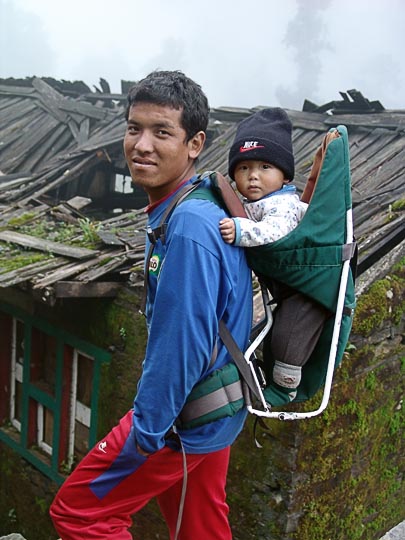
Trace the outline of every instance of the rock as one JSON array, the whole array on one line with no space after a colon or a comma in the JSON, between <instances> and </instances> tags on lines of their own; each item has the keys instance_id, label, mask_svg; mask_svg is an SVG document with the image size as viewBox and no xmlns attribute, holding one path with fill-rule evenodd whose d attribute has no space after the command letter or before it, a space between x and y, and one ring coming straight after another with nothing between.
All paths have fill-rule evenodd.
<instances>
[{"instance_id":1,"label":"rock","mask_svg":"<svg viewBox=\"0 0 405 540\"><path fill-rule=\"evenodd\" d=\"M380 540L401 540L405 539L405 521L403 521L384 535Z\"/></svg>"}]
</instances>

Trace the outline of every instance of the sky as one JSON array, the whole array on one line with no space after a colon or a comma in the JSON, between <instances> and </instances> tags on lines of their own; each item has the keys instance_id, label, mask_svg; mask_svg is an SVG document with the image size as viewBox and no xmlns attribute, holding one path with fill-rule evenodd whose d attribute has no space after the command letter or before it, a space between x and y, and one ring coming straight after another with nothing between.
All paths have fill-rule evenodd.
<instances>
[{"instance_id":1,"label":"sky","mask_svg":"<svg viewBox=\"0 0 405 540\"><path fill-rule=\"evenodd\" d=\"M342 98L339 93L355 88L371 101L378 100L388 109L405 109L405 0L199 0L70 0L66 3L55 0L0 0L0 78L38 76L74 81L83 81L93 90L101 77L107 80L113 92L121 92L121 80L136 81L156 69L179 69L199 83L207 95L211 106L252 107L262 105L301 110L306 98L319 105Z\"/></svg>"}]
</instances>

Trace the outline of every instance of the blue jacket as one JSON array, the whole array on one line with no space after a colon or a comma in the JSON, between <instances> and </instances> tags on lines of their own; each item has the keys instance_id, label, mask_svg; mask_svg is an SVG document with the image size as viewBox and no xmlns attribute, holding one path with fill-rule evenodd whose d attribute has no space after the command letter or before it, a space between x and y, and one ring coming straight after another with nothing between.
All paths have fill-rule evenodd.
<instances>
[{"instance_id":1,"label":"blue jacket","mask_svg":"<svg viewBox=\"0 0 405 540\"><path fill-rule=\"evenodd\" d=\"M219 230L219 222L225 215L224 211L211 201L196 199L190 199L179 204L170 217L164 245L160 240L156 244L149 269L147 320L149 334L142 374L135 399L133 420L137 442L146 452L155 452L165 445L164 436L174 423L193 387L213 371L227 364L230 360L229 355L218 336L218 322L222 317L242 351L247 347L252 319L252 305L251 272L247 265L243 249L226 244L222 239ZM192 429L179 431L186 453L206 453L220 450L233 443L243 426L247 411L243 409L235 415ZM148 224L153 229L159 224L161 217L174 195L173 194L151 210ZM214 365L210 366L211 357L216 344L219 351ZM150 247L147 239L146 253Z\"/></svg>"}]
</instances>

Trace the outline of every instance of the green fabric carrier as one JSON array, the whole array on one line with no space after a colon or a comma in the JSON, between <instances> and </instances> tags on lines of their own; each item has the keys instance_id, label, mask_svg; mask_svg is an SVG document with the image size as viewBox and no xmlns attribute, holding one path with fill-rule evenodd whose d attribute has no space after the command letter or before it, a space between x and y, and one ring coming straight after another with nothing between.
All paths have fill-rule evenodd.
<instances>
[{"instance_id":1,"label":"green fabric carrier","mask_svg":"<svg viewBox=\"0 0 405 540\"><path fill-rule=\"evenodd\" d=\"M343 126L338 126L341 137L332 140L328 145L319 177L307 211L298 226L286 236L271 244L246 249L247 257L249 264L255 272L279 281L316 300L332 312L336 311L337 293L337 284L340 278L343 255L342 251L346 241L346 213L351 207L350 177L347 132Z\"/></svg>"},{"instance_id":2,"label":"green fabric carrier","mask_svg":"<svg viewBox=\"0 0 405 540\"><path fill-rule=\"evenodd\" d=\"M327 146L318 178L306 213L297 227L285 237L271 244L246 249L248 262L256 274L270 277L312 298L328 309L332 314L336 313L338 295L343 262L353 256L355 244L351 242L347 243L347 214L352 212L350 170L347 128L339 125L337 129L340 136L331 140ZM294 402L305 400L313 396L324 383L335 317L331 317L326 323L317 345L310 358L303 368L301 382ZM350 334L355 304L354 277L354 267L348 277L335 363L335 367L340 363ZM264 354L268 362L272 360L265 346Z\"/></svg>"}]
</instances>

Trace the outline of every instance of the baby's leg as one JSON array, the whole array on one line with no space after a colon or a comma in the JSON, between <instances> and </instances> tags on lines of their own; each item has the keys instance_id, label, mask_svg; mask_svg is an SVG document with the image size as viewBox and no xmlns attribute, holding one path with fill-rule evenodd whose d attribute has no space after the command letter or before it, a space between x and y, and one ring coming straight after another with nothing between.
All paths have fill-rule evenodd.
<instances>
[{"instance_id":1,"label":"baby's leg","mask_svg":"<svg viewBox=\"0 0 405 540\"><path fill-rule=\"evenodd\" d=\"M281 301L275 313L270 345L273 357L275 361L272 375L274 383L274 396L267 396L271 399L270 404L275 405L287 403L295 398L301 379L301 371L313 351L322 331L324 323L328 315L327 310L320 305L300 293L296 293Z\"/></svg>"}]
</instances>

